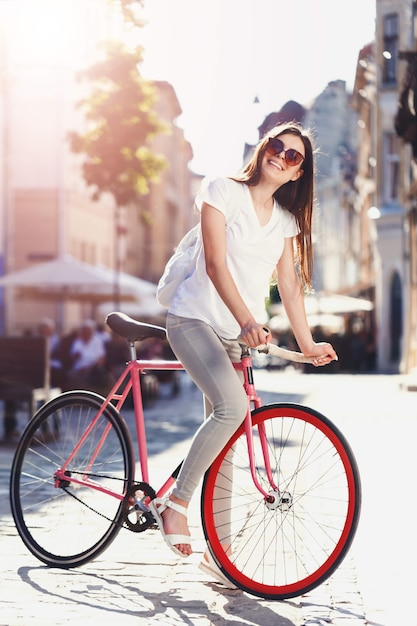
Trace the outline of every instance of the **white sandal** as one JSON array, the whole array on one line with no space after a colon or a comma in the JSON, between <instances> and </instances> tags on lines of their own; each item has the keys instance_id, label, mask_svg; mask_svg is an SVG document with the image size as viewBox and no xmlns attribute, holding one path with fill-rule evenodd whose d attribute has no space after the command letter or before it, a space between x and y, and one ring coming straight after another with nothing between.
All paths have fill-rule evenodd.
<instances>
[{"instance_id":1,"label":"white sandal","mask_svg":"<svg viewBox=\"0 0 417 626\"><path fill-rule=\"evenodd\" d=\"M237 589L238 587L228 579L225 575L219 568L209 552L205 552L201 561L198 566L200 570L209 575L217 582L221 584L225 587L229 589Z\"/></svg>"},{"instance_id":2,"label":"white sandal","mask_svg":"<svg viewBox=\"0 0 417 626\"><path fill-rule=\"evenodd\" d=\"M185 558L191 555L184 553L177 548L176 547L177 544L191 544L191 536L178 534L165 534L162 515L163 511L170 508L183 515L187 518L187 509L183 506L173 501L168 497L163 498L156 498L149 503L149 508L162 535L169 548L178 556Z\"/></svg>"}]
</instances>

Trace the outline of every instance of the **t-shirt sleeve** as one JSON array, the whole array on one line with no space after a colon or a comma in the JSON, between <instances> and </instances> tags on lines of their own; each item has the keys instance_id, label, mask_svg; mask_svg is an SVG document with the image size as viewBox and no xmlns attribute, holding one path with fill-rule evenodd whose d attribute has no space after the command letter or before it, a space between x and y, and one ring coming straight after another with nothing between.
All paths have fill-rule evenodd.
<instances>
[{"instance_id":1,"label":"t-shirt sleeve","mask_svg":"<svg viewBox=\"0 0 417 626\"><path fill-rule=\"evenodd\" d=\"M293 214L286 210L281 209L283 212L283 228L284 238L288 238L296 236L299 234L299 228L295 218Z\"/></svg>"},{"instance_id":2,"label":"t-shirt sleeve","mask_svg":"<svg viewBox=\"0 0 417 626\"><path fill-rule=\"evenodd\" d=\"M202 183L199 191L195 199L196 208L201 212L202 206L204 202L212 206L217 209L226 216L227 214L227 204L229 198L227 180L222 178L209 179L205 178Z\"/></svg>"}]
</instances>

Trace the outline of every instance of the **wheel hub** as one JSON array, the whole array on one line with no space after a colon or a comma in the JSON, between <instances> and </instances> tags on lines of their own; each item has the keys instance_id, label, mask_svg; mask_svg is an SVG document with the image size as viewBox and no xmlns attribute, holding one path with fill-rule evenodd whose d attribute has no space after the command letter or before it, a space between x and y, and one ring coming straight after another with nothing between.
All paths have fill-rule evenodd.
<instances>
[{"instance_id":1,"label":"wheel hub","mask_svg":"<svg viewBox=\"0 0 417 626\"><path fill-rule=\"evenodd\" d=\"M279 509L283 512L289 511L292 506L293 502L293 498L290 492L286 491L279 492L275 491L269 491L269 498L265 499L265 503L266 507L270 510L275 510Z\"/></svg>"}]
</instances>

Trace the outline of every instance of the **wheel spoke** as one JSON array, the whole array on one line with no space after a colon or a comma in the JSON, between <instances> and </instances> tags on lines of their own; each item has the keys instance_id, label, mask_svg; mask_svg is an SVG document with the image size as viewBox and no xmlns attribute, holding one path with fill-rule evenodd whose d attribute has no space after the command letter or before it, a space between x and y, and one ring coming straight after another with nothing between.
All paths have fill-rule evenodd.
<instances>
[{"instance_id":1,"label":"wheel spoke","mask_svg":"<svg viewBox=\"0 0 417 626\"><path fill-rule=\"evenodd\" d=\"M15 455L11 475L11 504L13 516L19 533L29 550L42 561L50 565L68 567L79 565L92 559L110 543L119 531L122 512L122 498L132 480L133 462L129 436L122 420L112 406L104 411L79 447L75 447L100 409L101 399L87 392L70 392L55 399L43 407L32 420L24 434ZM114 492L114 496L109 495L108 491ZM61 470L64 466L64 477Z\"/></svg>"},{"instance_id":2,"label":"wheel spoke","mask_svg":"<svg viewBox=\"0 0 417 626\"><path fill-rule=\"evenodd\" d=\"M263 407L253 412L253 427L261 424L267 439L267 446L273 479L269 485L257 429L253 428L257 477L264 490L273 496L273 502L268 503L255 486L250 473L245 433L242 427L205 475L202 494L202 515L204 532L210 548L223 571L238 586L260 597L282 599L302 594L323 582L337 567L347 552L355 533L360 511L360 480L355 460L346 439L330 421L315 411L298 405L282 404ZM274 485L278 485L279 493L274 490Z\"/></svg>"}]
</instances>

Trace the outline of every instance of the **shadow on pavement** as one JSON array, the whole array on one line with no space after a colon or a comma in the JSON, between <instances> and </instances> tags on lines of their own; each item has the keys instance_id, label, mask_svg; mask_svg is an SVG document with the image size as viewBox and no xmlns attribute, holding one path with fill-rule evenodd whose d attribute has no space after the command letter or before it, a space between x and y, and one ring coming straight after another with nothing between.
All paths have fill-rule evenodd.
<instances>
[{"instance_id":1,"label":"shadow on pavement","mask_svg":"<svg viewBox=\"0 0 417 626\"><path fill-rule=\"evenodd\" d=\"M105 614L105 624L111 616L116 624L119 619L131 616L141 620L134 623L159 624L196 624L204 619L204 623L216 624L229 622L228 615L235 626L244 626L250 624L262 626L295 626L295 622L284 615L293 609L292 602L274 602L272 607L265 604L271 604L245 594L238 590L227 590L214 584L202 584L195 580L191 582L183 576L176 581L164 581L161 573L158 579L148 572L143 579L139 576L133 577L131 567L128 574L124 575L124 571L117 572L114 567L111 574L51 569L42 567L22 567L17 571L21 581L32 588L31 592L41 593L48 605L56 604L67 609L73 603L77 606L77 615L81 608L87 616L89 608L94 610L95 619L99 619L101 624ZM140 567L140 563L135 565L137 572ZM101 618L97 612L103 613Z\"/></svg>"}]
</instances>

